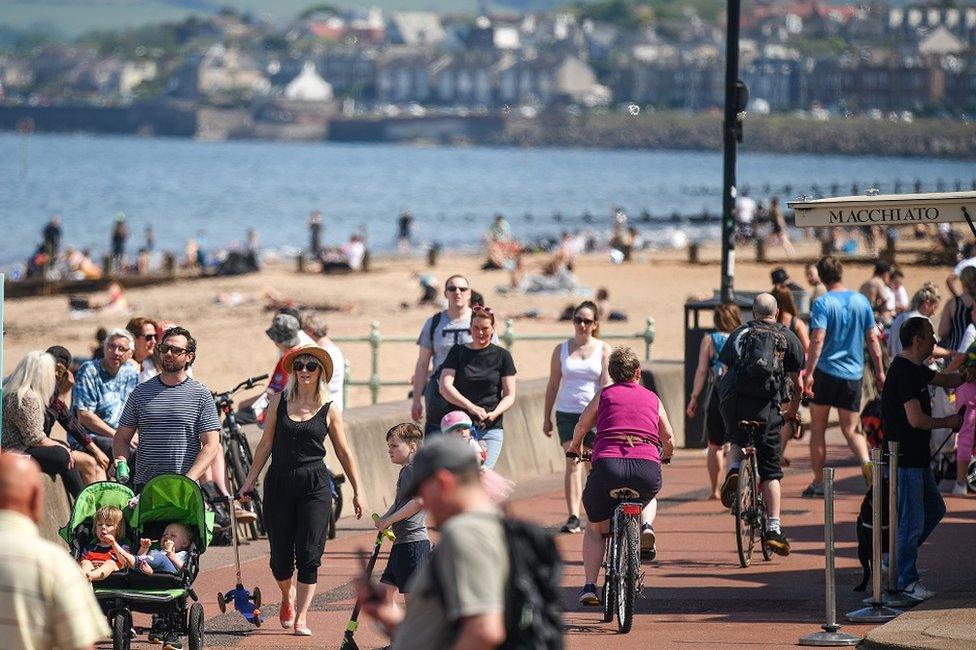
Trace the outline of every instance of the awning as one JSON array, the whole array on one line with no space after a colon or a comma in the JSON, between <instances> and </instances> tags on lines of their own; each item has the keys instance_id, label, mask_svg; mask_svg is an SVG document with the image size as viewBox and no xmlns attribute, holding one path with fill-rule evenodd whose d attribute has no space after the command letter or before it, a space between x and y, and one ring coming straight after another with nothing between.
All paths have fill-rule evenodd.
<instances>
[{"instance_id":1,"label":"awning","mask_svg":"<svg viewBox=\"0 0 976 650\"><path fill-rule=\"evenodd\" d=\"M850 226L913 226L919 224L962 222L976 217L976 191L955 192L836 197L805 201L796 201L787 203L794 211L795 225L799 227Z\"/></svg>"}]
</instances>

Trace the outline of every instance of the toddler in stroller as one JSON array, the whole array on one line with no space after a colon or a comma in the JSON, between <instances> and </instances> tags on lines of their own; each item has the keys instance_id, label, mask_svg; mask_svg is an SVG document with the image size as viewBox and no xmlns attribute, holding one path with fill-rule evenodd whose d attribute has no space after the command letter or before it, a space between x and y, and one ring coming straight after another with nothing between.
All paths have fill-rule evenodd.
<instances>
[{"instance_id":1,"label":"toddler in stroller","mask_svg":"<svg viewBox=\"0 0 976 650\"><path fill-rule=\"evenodd\" d=\"M90 582L94 582L104 580L117 571L133 566L134 561L128 546L120 541L125 539L125 523L122 509L112 505L101 506L96 512L93 521L94 540L81 551L80 558L81 569Z\"/></svg>"},{"instance_id":2,"label":"toddler in stroller","mask_svg":"<svg viewBox=\"0 0 976 650\"><path fill-rule=\"evenodd\" d=\"M151 575L156 572L174 574L182 570L188 556L188 550L191 546L192 534L186 525L179 523L171 523L165 528L159 543L159 548L150 550L153 540L146 538L140 539L140 546L138 554L134 560L135 567L144 574Z\"/></svg>"}]
</instances>

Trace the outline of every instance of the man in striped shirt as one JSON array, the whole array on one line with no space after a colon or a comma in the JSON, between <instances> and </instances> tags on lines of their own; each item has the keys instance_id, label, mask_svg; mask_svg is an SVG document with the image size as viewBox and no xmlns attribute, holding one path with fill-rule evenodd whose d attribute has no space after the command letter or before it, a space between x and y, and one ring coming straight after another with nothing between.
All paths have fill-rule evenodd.
<instances>
[{"instance_id":1,"label":"man in striped shirt","mask_svg":"<svg viewBox=\"0 0 976 650\"><path fill-rule=\"evenodd\" d=\"M117 467L121 460L128 460L131 440L138 429L139 440L135 458L133 485L137 493L152 477L167 473L183 474L196 481L222 449L219 436L220 422L211 393L206 387L187 375L187 369L195 360L196 342L187 330L181 327L167 329L159 346L161 371L158 376L139 385L133 390L124 407L114 441L114 454Z\"/></svg>"},{"instance_id":2,"label":"man in striped shirt","mask_svg":"<svg viewBox=\"0 0 976 650\"><path fill-rule=\"evenodd\" d=\"M0 456L0 646L14 650L44 650L55 648L74 650L93 648L95 643L107 637L109 632L105 617L95 599L89 582L64 548L42 538L36 525L44 518L44 489L39 468L29 457L13 453L5 453Z\"/></svg>"}]
</instances>

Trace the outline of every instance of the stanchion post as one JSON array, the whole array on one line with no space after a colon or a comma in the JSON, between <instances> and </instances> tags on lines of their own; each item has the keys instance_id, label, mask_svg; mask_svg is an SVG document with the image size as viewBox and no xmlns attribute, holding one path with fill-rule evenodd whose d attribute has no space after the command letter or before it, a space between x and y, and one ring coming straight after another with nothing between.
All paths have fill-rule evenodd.
<instances>
[{"instance_id":1,"label":"stanchion post","mask_svg":"<svg viewBox=\"0 0 976 650\"><path fill-rule=\"evenodd\" d=\"M645 361L651 361L652 346L655 338L655 323L652 317L648 316L646 319L646 328L643 336L645 344Z\"/></svg>"},{"instance_id":2,"label":"stanchion post","mask_svg":"<svg viewBox=\"0 0 976 650\"><path fill-rule=\"evenodd\" d=\"M381 386L379 372L379 362L378 358L379 352L379 348L382 338L379 329L379 321L373 321L371 327L371 331L369 339L371 350L371 374L369 384L371 395L371 403L375 405L378 401L379 391Z\"/></svg>"},{"instance_id":3,"label":"stanchion post","mask_svg":"<svg viewBox=\"0 0 976 650\"><path fill-rule=\"evenodd\" d=\"M852 622L875 623L882 623L897 617L902 611L885 606L882 596L881 560L882 550L882 510L883 506L882 495L883 484L882 479L883 466L881 449L871 449L871 463L873 483L872 490L872 591L871 604L867 607L846 613L847 620Z\"/></svg>"},{"instance_id":4,"label":"stanchion post","mask_svg":"<svg viewBox=\"0 0 976 650\"><path fill-rule=\"evenodd\" d=\"M834 647L843 646L853 646L860 642L861 638L840 631L841 626L836 622L835 557L835 544L833 523L834 519L833 499L834 495L834 468L824 468L824 543L825 571L825 624L821 626L823 631L809 634L799 639L799 645L806 646Z\"/></svg>"}]
</instances>

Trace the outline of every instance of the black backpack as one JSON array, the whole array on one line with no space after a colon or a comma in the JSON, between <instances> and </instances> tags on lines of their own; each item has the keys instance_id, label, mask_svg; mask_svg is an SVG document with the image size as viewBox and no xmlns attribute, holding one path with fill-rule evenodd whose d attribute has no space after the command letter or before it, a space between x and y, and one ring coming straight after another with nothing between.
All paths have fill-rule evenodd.
<instances>
[{"instance_id":1,"label":"black backpack","mask_svg":"<svg viewBox=\"0 0 976 650\"><path fill-rule=\"evenodd\" d=\"M776 399L783 389L785 376L783 360L788 348L787 338L780 328L768 323L756 322L744 330L735 343L737 355L735 373L735 392L745 396L765 399Z\"/></svg>"},{"instance_id":2,"label":"black backpack","mask_svg":"<svg viewBox=\"0 0 976 650\"><path fill-rule=\"evenodd\" d=\"M562 562L552 535L536 525L518 519L502 518L509 560L509 575L505 589L505 606L504 617L506 637L500 648L504 650L562 650L564 646L563 635L561 579ZM433 591L446 610L445 597L435 561L430 561Z\"/></svg>"}]
</instances>

